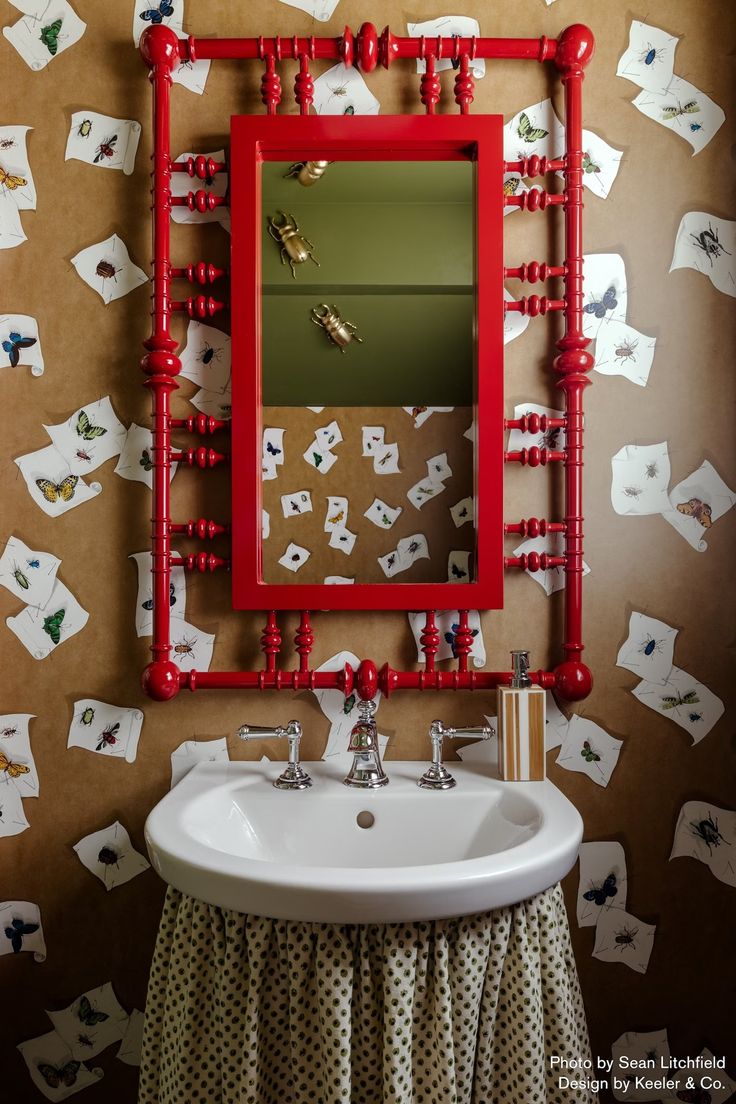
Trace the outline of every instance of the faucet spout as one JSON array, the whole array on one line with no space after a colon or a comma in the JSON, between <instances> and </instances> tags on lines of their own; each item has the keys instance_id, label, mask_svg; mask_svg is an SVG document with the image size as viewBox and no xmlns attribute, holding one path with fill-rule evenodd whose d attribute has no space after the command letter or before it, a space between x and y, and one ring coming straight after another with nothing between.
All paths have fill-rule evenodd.
<instances>
[{"instance_id":1,"label":"faucet spout","mask_svg":"<svg viewBox=\"0 0 736 1104\"><path fill-rule=\"evenodd\" d=\"M381 761L377 729L374 719L377 706L373 700L363 700L358 704L359 720L352 728L349 741L348 751L353 753L353 763L344 781L345 785L364 788L376 788L388 784L389 780L383 768Z\"/></svg>"}]
</instances>

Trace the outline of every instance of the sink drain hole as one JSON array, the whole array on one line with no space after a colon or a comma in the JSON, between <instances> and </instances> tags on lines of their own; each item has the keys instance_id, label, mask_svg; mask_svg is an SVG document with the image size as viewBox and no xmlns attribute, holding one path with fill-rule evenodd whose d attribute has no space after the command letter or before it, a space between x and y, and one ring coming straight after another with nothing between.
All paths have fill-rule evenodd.
<instances>
[{"instance_id":1,"label":"sink drain hole","mask_svg":"<svg viewBox=\"0 0 736 1104\"><path fill-rule=\"evenodd\" d=\"M371 828L375 822L375 817L370 811L362 811L357 815L356 822L359 827L365 829Z\"/></svg>"}]
</instances>

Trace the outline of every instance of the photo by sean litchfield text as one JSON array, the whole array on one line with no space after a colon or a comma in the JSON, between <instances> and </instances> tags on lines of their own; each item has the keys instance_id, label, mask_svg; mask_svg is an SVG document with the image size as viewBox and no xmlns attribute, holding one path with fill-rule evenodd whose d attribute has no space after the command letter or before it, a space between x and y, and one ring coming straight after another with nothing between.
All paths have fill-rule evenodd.
<instances>
[{"instance_id":1,"label":"photo by sean litchfield text","mask_svg":"<svg viewBox=\"0 0 736 1104\"><path fill-rule=\"evenodd\" d=\"M703 1055L681 1058L668 1055L646 1058L635 1058L623 1054L614 1059L602 1058L574 1060L551 1055L549 1059L551 1069L557 1072L558 1087L598 1092L604 1089L614 1090L622 1096L629 1092L665 1090L672 1093L688 1090L723 1090L727 1083L718 1077L718 1071L725 1070L725 1057Z\"/></svg>"}]
</instances>

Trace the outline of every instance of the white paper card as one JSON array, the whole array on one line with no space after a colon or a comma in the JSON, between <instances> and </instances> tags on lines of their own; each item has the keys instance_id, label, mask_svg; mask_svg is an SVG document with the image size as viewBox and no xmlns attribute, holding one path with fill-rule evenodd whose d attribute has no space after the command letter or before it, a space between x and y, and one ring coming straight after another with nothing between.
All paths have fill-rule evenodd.
<instances>
[{"instance_id":1,"label":"white paper card","mask_svg":"<svg viewBox=\"0 0 736 1104\"><path fill-rule=\"evenodd\" d=\"M671 508L667 489L670 477L670 462L668 452L668 445L666 441L653 445L624 445L612 459L611 501L616 514L641 516L661 513Z\"/></svg>"},{"instance_id":2,"label":"white paper card","mask_svg":"<svg viewBox=\"0 0 736 1104\"><path fill-rule=\"evenodd\" d=\"M724 703L702 683L680 668L673 665L666 681L660 684L643 681L632 690L632 694L643 704L662 714L690 733L694 745L701 741L711 730L724 713Z\"/></svg>"},{"instance_id":3,"label":"white paper card","mask_svg":"<svg viewBox=\"0 0 736 1104\"><path fill-rule=\"evenodd\" d=\"M56 1031L69 1047L74 1057L81 1060L95 1057L109 1046L122 1039L128 1022L128 1014L117 999L110 982L83 994L65 1009L58 1011L45 1011Z\"/></svg>"},{"instance_id":4,"label":"white paper card","mask_svg":"<svg viewBox=\"0 0 736 1104\"><path fill-rule=\"evenodd\" d=\"M593 957L605 962L621 962L637 972L642 973L646 972L653 947L656 926L644 922L621 908L612 908L600 910L597 926Z\"/></svg>"},{"instance_id":5,"label":"white paper card","mask_svg":"<svg viewBox=\"0 0 736 1104\"><path fill-rule=\"evenodd\" d=\"M693 85L677 76L673 76L665 92L657 92L644 90L631 102L643 114L685 139L693 147L693 156L698 153L710 142L725 120L725 113L713 100Z\"/></svg>"},{"instance_id":6,"label":"white paper card","mask_svg":"<svg viewBox=\"0 0 736 1104\"><path fill-rule=\"evenodd\" d=\"M636 1087L636 1078L641 1071L651 1077L657 1076L657 1071L664 1072L670 1064L670 1048L666 1029L644 1033L631 1031L622 1034L612 1045L612 1057L613 1065L611 1073L612 1093L617 1100L642 1102L660 1100L660 1091ZM652 1066L634 1065L645 1061L651 1062ZM617 1088L615 1082L622 1086Z\"/></svg>"},{"instance_id":7,"label":"white paper card","mask_svg":"<svg viewBox=\"0 0 736 1104\"><path fill-rule=\"evenodd\" d=\"M679 38L662 29L637 20L632 20L629 30L629 44L627 50L620 57L615 75L628 79L643 89L654 92L664 93L672 80L675 52Z\"/></svg>"},{"instance_id":8,"label":"white paper card","mask_svg":"<svg viewBox=\"0 0 736 1104\"><path fill-rule=\"evenodd\" d=\"M681 482L670 492L668 506L662 512L664 519L670 524L698 551L707 551L707 545L703 535L711 528L713 523L730 510L736 501L736 494L727 486L709 461L704 461L702 466Z\"/></svg>"},{"instance_id":9,"label":"white paper card","mask_svg":"<svg viewBox=\"0 0 736 1104\"><path fill-rule=\"evenodd\" d=\"M101 168L121 170L127 175L132 174L141 131L140 123L134 120L112 118L89 109L72 113L64 160L76 159Z\"/></svg>"},{"instance_id":10,"label":"white paper card","mask_svg":"<svg viewBox=\"0 0 736 1104\"><path fill-rule=\"evenodd\" d=\"M678 229L670 271L681 268L692 268L706 276L718 290L731 296L736 296L736 221L726 220L701 211L690 211L683 216Z\"/></svg>"},{"instance_id":11,"label":"white paper card","mask_svg":"<svg viewBox=\"0 0 736 1104\"><path fill-rule=\"evenodd\" d=\"M107 827L85 836L74 845L74 850L83 865L103 883L108 891L116 886L124 883L146 870L150 865L143 855L134 849L127 831L118 820Z\"/></svg>"},{"instance_id":12,"label":"white paper card","mask_svg":"<svg viewBox=\"0 0 736 1104\"><path fill-rule=\"evenodd\" d=\"M4 725L3 731L10 730L10 734L0 737L0 779L17 788L21 798L38 797L40 787L38 773L31 748L29 730L29 721L32 715L15 714L11 724Z\"/></svg>"},{"instance_id":13,"label":"white paper card","mask_svg":"<svg viewBox=\"0 0 736 1104\"><path fill-rule=\"evenodd\" d=\"M301 490L286 494L281 496L281 504L283 515L286 518L297 516L313 510L311 495L308 490Z\"/></svg>"},{"instance_id":14,"label":"white paper card","mask_svg":"<svg viewBox=\"0 0 736 1104\"><path fill-rule=\"evenodd\" d=\"M667 681L673 666L673 657L675 641L679 630L668 625L662 621L639 612L632 612L630 618L628 636L618 653L616 665L628 670L651 683L662 685Z\"/></svg>"},{"instance_id":15,"label":"white paper card","mask_svg":"<svg viewBox=\"0 0 736 1104\"><path fill-rule=\"evenodd\" d=\"M34 128L21 125L0 126L0 166L5 174L3 188L10 193L18 210L36 210L36 190L26 146L28 132Z\"/></svg>"},{"instance_id":16,"label":"white paper card","mask_svg":"<svg viewBox=\"0 0 736 1104\"><path fill-rule=\"evenodd\" d=\"M88 485L78 476L71 473L69 464L53 445L49 445L44 448L17 458L14 461L20 470L32 498L41 509L50 517L58 516L95 497L103 489L99 483L93 482Z\"/></svg>"},{"instance_id":17,"label":"white paper card","mask_svg":"<svg viewBox=\"0 0 736 1104\"><path fill-rule=\"evenodd\" d=\"M84 33L86 26L66 0L51 0L39 11L37 16L25 15L15 24L3 27L3 34L13 46L32 70L38 72L47 66L51 61L77 42Z\"/></svg>"},{"instance_id":18,"label":"white paper card","mask_svg":"<svg viewBox=\"0 0 736 1104\"><path fill-rule=\"evenodd\" d=\"M231 336L216 328L194 320L188 322L186 344L180 354L181 366L181 375L192 381L205 390L221 394L230 390L231 372Z\"/></svg>"},{"instance_id":19,"label":"white paper card","mask_svg":"<svg viewBox=\"0 0 736 1104\"><path fill-rule=\"evenodd\" d=\"M625 322L627 306L627 280L624 260L620 254L592 254L584 255L584 284L583 333L588 337L595 338L603 327L612 321Z\"/></svg>"},{"instance_id":20,"label":"white paper card","mask_svg":"<svg viewBox=\"0 0 736 1104\"><path fill-rule=\"evenodd\" d=\"M436 611L435 623L440 635L439 648L435 656L436 661L456 658L455 635L459 627L459 614L457 610ZM486 654L479 612L475 610L470 610L468 619L469 627L473 639L469 656L476 668L482 668L486 662ZM426 660L421 647L420 638L424 628L426 616L423 612L409 612L408 617L410 626L415 639L417 650L417 660L420 664Z\"/></svg>"},{"instance_id":21,"label":"white paper card","mask_svg":"<svg viewBox=\"0 0 736 1104\"><path fill-rule=\"evenodd\" d=\"M69 1047L54 1030L44 1035L25 1041L17 1046L25 1061L32 1081L42 1095L53 1102L63 1101L80 1090L95 1084L104 1073L101 1069L90 1070L79 1060L74 1058Z\"/></svg>"},{"instance_id":22,"label":"white paper card","mask_svg":"<svg viewBox=\"0 0 736 1104\"><path fill-rule=\"evenodd\" d=\"M324 524L324 532L331 532L335 529L344 526L347 522L349 507L349 502L347 497L339 496L329 496L327 499L327 506Z\"/></svg>"},{"instance_id":23,"label":"white paper card","mask_svg":"<svg viewBox=\"0 0 736 1104\"><path fill-rule=\"evenodd\" d=\"M54 446L67 463L72 474L83 475L96 469L112 457L119 454L125 442L126 429L116 416L109 395L101 399L87 403L77 409L65 422L44 426Z\"/></svg>"},{"instance_id":24,"label":"white paper card","mask_svg":"<svg viewBox=\"0 0 736 1104\"><path fill-rule=\"evenodd\" d=\"M717 879L731 886L736 886L736 860L733 855L736 844L736 811L721 808L713 803L691 799L682 806L676 826L670 860L677 857L691 857L707 865Z\"/></svg>"},{"instance_id":25,"label":"white paper card","mask_svg":"<svg viewBox=\"0 0 736 1104\"><path fill-rule=\"evenodd\" d=\"M314 94L313 105L317 115L377 115L380 110L380 103L370 90L358 69L354 66L346 67L343 63L339 63L320 75L314 82ZM326 4L329 0L304 0L308 3ZM291 3L296 0L287 0Z\"/></svg>"},{"instance_id":26,"label":"white paper card","mask_svg":"<svg viewBox=\"0 0 736 1104\"><path fill-rule=\"evenodd\" d=\"M129 558L135 562L138 574L138 589L136 599L135 625L137 636L151 635L153 630L153 609L151 563L151 553L147 551L130 555ZM175 566L170 568L169 601L170 610L173 616L183 617L186 609L186 570L182 567Z\"/></svg>"},{"instance_id":27,"label":"white paper card","mask_svg":"<svg viewBox=\"0 0 736 1104\"><path fill-rule=\"evenodd\" d=\"M32 550L17 537L10 536L0 559L0 584L28 605L40 608L46 605L52 593L57 573L61 560L50 553Z\"/></svg>"},{"instance_id":28,"label":"white paper card","mask_svg":"<svg viewBox=\"0 0 736 1104\"><path fill-rule=\"evenodd\" d=\"M46 958L46 949L39 906L35 903L24 901L0 901L0 956L8 954L18 954L22 952L32 952L36 962L43 962Z\"/></svg>"},{"instance_id":29,"label":"white paper card","mask_svg":"<svg viewBox=\"0 0 736 1104\"><path fill-rule=\"evenodd\" d=\"M82 630L88 621L89 615L82 607L74 596L57 578L48 601L44 607L38 608L27 606L20 614L6 619L6 624L35 659L40 660L45 658L61 644Z\"/></svg>"},{"instance_id":30,"label":"white paper card","mask_svg":"<svg viewBox=\"0 0 736 1104\"><path fill-rule=\"evenodd\" d=\"M617 764L620 751L623 742L611 736L599 724L574 714L570 719L556 761L558 765L569 771L585 774L599 786L606 787Z\"/></svg>"},{"instance_id":31,"label":"white paper card","mask_svg":"<svg viewBox=\"0 0 736 1104\"><path fill-rule=\"evenodd\" d=\"M309 558L311 554L310 550L298 545L294 542L290 542L285 551L277 562L292 572L296 573Z\"/></svg>"},{"instance_id":32,"label":"white paper card","mask_svg":"<svg viewBox=\"0 0 736 1104\"><path fill-rule=\"evenodd\" d=\"M112 705L95 699L81 699L74 702L74 711L68 734L67 748L76 747L115 758L121 758L130 763L135 761L138 743L144 719L144 713L137 708Z\"/></svg>"},{"instance_id":33,"label":"white paper card","mask_svg":"<svg viewBox=\"0 0 736 1104\"><path fill-rule=\"evenodd\" d=\"M0 776L0 838L19 834L29 827L29 822L24 814L22 796L19 790L9 779L2 781L7 772L3 772Z\"/></svg>"},{"instance_id":34,"label":"white paper card","mask_svg":"<svg viewBox=\"0 0 736 1104\"><path fill-rule=\"evenodd\" d=\"M214 648L215 636L204 631L186 621L183 617L176 616L171 618L171 633L172 651L170 657L182 672L188 672L193 670L202 671L207 671L210 665Z\"/></svg>"},{"instance_id":35,"label":"white paper card","mask_svg":"<svg viewBox=\"0 0 736 1104\"><path fill-rule=\"evenodd\" d=\"M604 375L621 375L640 386L646 386L654 357L656 343L656 339L646 335L624 322L610 321L598 331L595 349L595 357L594 370Z\"/></svg>"},{"instance_id":36,"label":"white paper card","mask_svg":"<svg viewBox=\"0 0 736 1104\"><path fill-rule=\"evenodd\" d=\"M107 239L87 247L75 255L71 261L81 279L99 294L105 304L122 297L148 281L148 275L131 261L126 244L114 233Z\"/></svg>"},{"instance_id":37,"label":"white paper card","mask_svg":"<svg viewBox=\"0 0 736 1104\"><path fill-rule=\"evenodd\" d=\"M377 497L374 500L365 512L363 516L367 518L380 529L390 529L395 523L402 512L403 507L393 507Z\"/></svg>"},{"instance_id":38,"label":"white paper card","mask_svg":"<svg viewBox=\"0 0 736 1104\"><path fill-rule=\"evenodd\" d=\"M579 855L579 869L580 875L577 902L577 920L580 927L593 926L597 924L601 910L613 907L625 909L627 892L627 874L625 854L621 844L614 841L586 842L581 844Z\"/></svg>"}]
</instances>

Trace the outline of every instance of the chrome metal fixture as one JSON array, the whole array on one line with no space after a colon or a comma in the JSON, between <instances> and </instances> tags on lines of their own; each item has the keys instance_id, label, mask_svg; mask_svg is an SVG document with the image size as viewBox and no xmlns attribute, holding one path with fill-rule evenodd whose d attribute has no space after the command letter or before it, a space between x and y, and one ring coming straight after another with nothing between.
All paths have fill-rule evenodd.
<instances>
[{"instance_id":1,"label":"chrome metal fixture","mask_svg":"<svg viewBox=\"0 0 736 1104\"><path fill-rule=\"evenodd\" d=\"M374 719L377 706L374 700L361 700L358 705L359 719L351 731L348 749L354 756L352 765L344 781L345 785L364 788L377 788L388 784L389 780L383 769L381 761L377 729Z\"/></svg>"},{"instance_id":2,"label":"chrome metal fixture","mask_svg":"<svg viewBox=\"0 0 736 1104\"><path fill-rule=\"evenodd\" d=\"M452 788L456 785L456 780L442 763L443 738L458 739L465 738L490 739L494 734L493 729L488 726L482 726L459 728L445 726L441 720L435 720L430 725L429 734L432 744L432 763L418 781L418 785L423 788L444 790Z\"/></svg>"},{"instance_id":3,"label":"chrome metal fixture","mask_svg":"<svg viewBox=\"0 0 736 1104\"><path fill-rule=\"evenodd\" d=\"M272 784L278 789L297 790L306 789L312 785L312 780L300 764L299 757L300 741L302 734L302 728L299 722L295 720L290 720L286 727L269 728L264 726L242 725L237 732L238 737L243 740L273 738L284 738L288 739L289 753L288 764L280 776Z\"/></svg>"}]
</instances>

